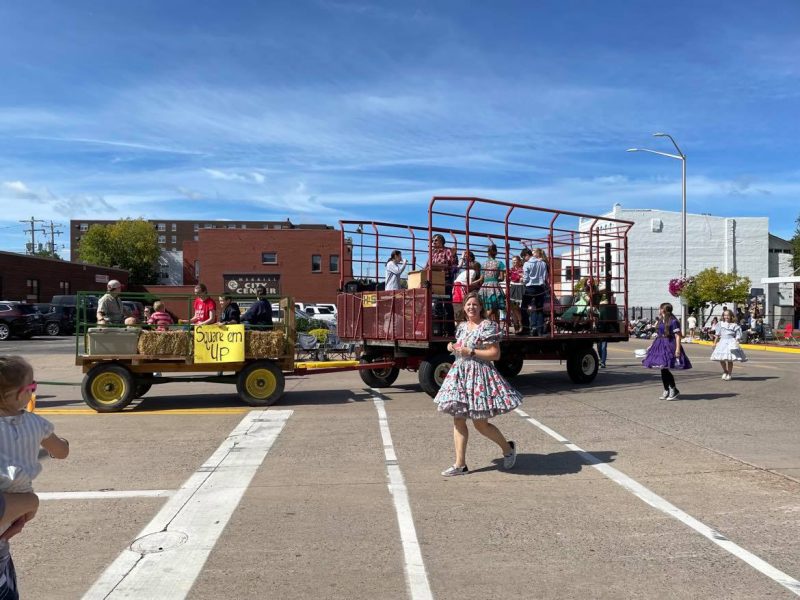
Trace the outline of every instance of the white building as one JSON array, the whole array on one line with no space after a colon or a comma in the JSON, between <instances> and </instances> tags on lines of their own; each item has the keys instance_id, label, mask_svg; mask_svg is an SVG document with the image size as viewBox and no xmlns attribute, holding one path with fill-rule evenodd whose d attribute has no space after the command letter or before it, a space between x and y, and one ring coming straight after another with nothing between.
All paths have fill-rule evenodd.
<instances>
[{"instance_id":1,"label":"white building","mask_svg":"<svg viewBox=\"0 0 800 600\"><path fill-rule=\"evenodd\" d=\"M183 285L183 252L178 250L170 251L162 249L159 256L157 265L158 269L158 285Z\"/></svg>"},{"instance_id":2,"label":"white building","mask_svg":"<svg viewBox=\"0 0 800 600\"><path fill-rule=\"evenodd\" d=\"M755 294L763 277L791 275L791 245L768 232L769 222L768 217L720 217L707 214L687 214L687 274L690 276L708 268L715 267L723 272L737 274L750 279ZM669 280L681 275L681 248L682 216L680 212L646 209L626 209L617 203L613 210L602 216L634 222L628 234L628 307L657 307L666 300L679 304L668 292ZM770 313L794 312L793 290L791 286L771 286L768 304ZM582 229L589 227L583 220Z\"/></svg>"}]
</instances>

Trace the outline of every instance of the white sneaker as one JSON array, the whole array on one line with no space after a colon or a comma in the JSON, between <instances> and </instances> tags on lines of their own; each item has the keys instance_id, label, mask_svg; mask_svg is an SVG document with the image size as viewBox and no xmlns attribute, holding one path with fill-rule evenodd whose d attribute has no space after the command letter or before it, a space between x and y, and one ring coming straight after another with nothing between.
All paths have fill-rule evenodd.
<instances>
[{"instance_id":1,"label":"white sneaker","mask_svg":"<svg viewBox=\"0 0 800 600\"><path fill-rule=\"evenodd\" d=\"M668 399L670 392L667 390L664 390L664 391L659 398L663 400Z\"/></svg>"},{"instance_id":2,"label":"white sneaker","mask_svg":"<svg viewBox=\"0 0 800 600\"><path fill-rule=\"evenodd\" d=\"M667 398L669 401L678 397L680 392L677 388L673 387L669 389L669 392Z\"/></svg>"},{"instance_id":3,"label":"white sneaker","mask_svg":"<svg viewBox=\"0 0 800 600\"><path fill-rule=\"evenodd\" d=\"M725 379L729 381L730 380L732 379L732 375L729 373L728 375L727 373Z\"/></svg>"},{"instance_id":4,"label":"white sneaker","mask_svg":"<svg viewBox=\"0 0 800 600\"><path fill-rule=\"evenodd\" d=\"M723 373L721 377L722 380L726 380L727 378L727 373Z\"/></svg>"},{"instance_id":5,"label":"white sneaker","mask_svg":"<svg viewBox=\"0 0 800 600\"><path fill-rule=\"evenodd\" d=\"M509 440L509 444L511 447L511 452L503 457L503 468L508 470L513 468L516 462L517 452L515 442Z\"/></svg>"},{"instance_id":6,"label":"white sneaker","mask_svg":"<svg viewBox=\"0 0 800 600\"><path fill-rule=\"evenodd\" d=\"M465 464L463 467L457 467L453 465L441 473L442 476L448 477L461 475L468 474L468 468Z\"/></svg>"}]
</instances>

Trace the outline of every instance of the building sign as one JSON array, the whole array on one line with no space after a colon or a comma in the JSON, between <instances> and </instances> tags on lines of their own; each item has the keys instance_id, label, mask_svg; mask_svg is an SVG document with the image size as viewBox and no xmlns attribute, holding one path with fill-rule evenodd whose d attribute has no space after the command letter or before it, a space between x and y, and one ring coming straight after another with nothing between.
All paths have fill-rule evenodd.
<instances>
[{"instance_id":1,"label":"building sign","mask_svg":"<svg viewBox=\"0 0 800 600\"><path fill-rule=\"evenodd\" d=\"M281 294L280 281L280 274L270 274L256 273L254 274L223 274L224 286L226 293L237 295L255 295L257 286L265 286L267 295L279 296Z\"/></svg>"},{"instance_id":2,"label":"building sign","mask_svg":"<svg viewBox=\"0 0 800 600\"><path fill-rule=\"evenodd\" d=\"M96 274L95 277L95 282L98 283L108 283L109 279L109 275L100 274Z\"/></svg>"},{"instance_id":3,"label":"building sign","mask_svg":"<svg viewBox=\"0 0 800 600\"><path fill-rule=\"evenodd\" d=\"M244 341L245 336L244 325L224 325L217 324L211 325L195 326L194 331L194 363L212 363L243 362L245 358Z\"/></svg>"}]
</instances>

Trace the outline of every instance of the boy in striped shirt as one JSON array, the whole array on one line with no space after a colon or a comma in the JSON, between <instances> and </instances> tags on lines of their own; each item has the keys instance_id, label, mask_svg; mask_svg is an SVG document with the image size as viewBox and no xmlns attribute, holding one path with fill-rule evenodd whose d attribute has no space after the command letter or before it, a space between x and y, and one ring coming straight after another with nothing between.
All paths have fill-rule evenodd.
<instances>
[{"instance_id":1,"label":"boy in striped shirt","mask_svg":"<svg viewBox=\"0 0 800 600\"><path fill-rule=\"evenodd\" d=\"M156 325L158 331L167 331L170 325L174 324L174 321L168 312L166 312L164 303L161 301L156 301L153 306L154 311L147 321L149 325Z\"/></svg>"}]
</instances>

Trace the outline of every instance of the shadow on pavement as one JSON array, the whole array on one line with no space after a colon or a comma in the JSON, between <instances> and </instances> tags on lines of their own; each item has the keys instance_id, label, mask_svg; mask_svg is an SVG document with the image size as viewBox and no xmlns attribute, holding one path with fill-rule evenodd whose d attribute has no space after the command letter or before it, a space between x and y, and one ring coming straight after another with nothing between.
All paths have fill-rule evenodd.
<instances>
[{"instance_id":1,"label":"shadow on pavement","mask_svg":"<svg viewBox=\"0 0 800 600\"><path fill-rule=\"evenodd\" d=\"M764 381L774 379L779 379L779 376L739 376L734 373L732 380L735 381Z\"/></svg>"},{"instance_id":2,"label":"shadow on pavement","mask_svg":"<svg viewBox=\"0 0 800 600\"><path fill-rule=\"evenodd\" d=\"M737 397L740 394L732 393L719 393L697 394L685 394L681 393L678 397L668 402L693 401L697 401L712 400Z\"/></svg>"},{"instance_id":3,"label":"shadow on pavement","mask_svg":"<svg viewBox=\"0 0 800 600\"><path fill-rule=\"evenodd\" d=\"M571 474L577 473L590 464L584 460L578 452L572 451L563 451L546 454L518 454L515 467L508 473L516 475L526 475L547 476ZM602 463L612 463L617 455L617 451L587 451ZM501 470L502 459L493 459L493 465L471 470L470 473L477 473L496 470Z\"/></svg>"},{"instance_id":4,"label":"shadow on pavement","mask_svg":"<svg viewBox=\"0 0 800 600\"><path fill-rule=\"evenodd\" d=\"M162 396L150 395L144 397L138 403L130 405L133 412L142 412L186 409L249 408L235 393L221 393L212 395L206 394L193 394ZM296 406L344 404L355 402L362 402L371 400L372 396L364 391L342 390L312 390L299 392L293 391L287 391L281 399L271 406L275 408L288 408Z\"/></svg>"}]
</instances>

